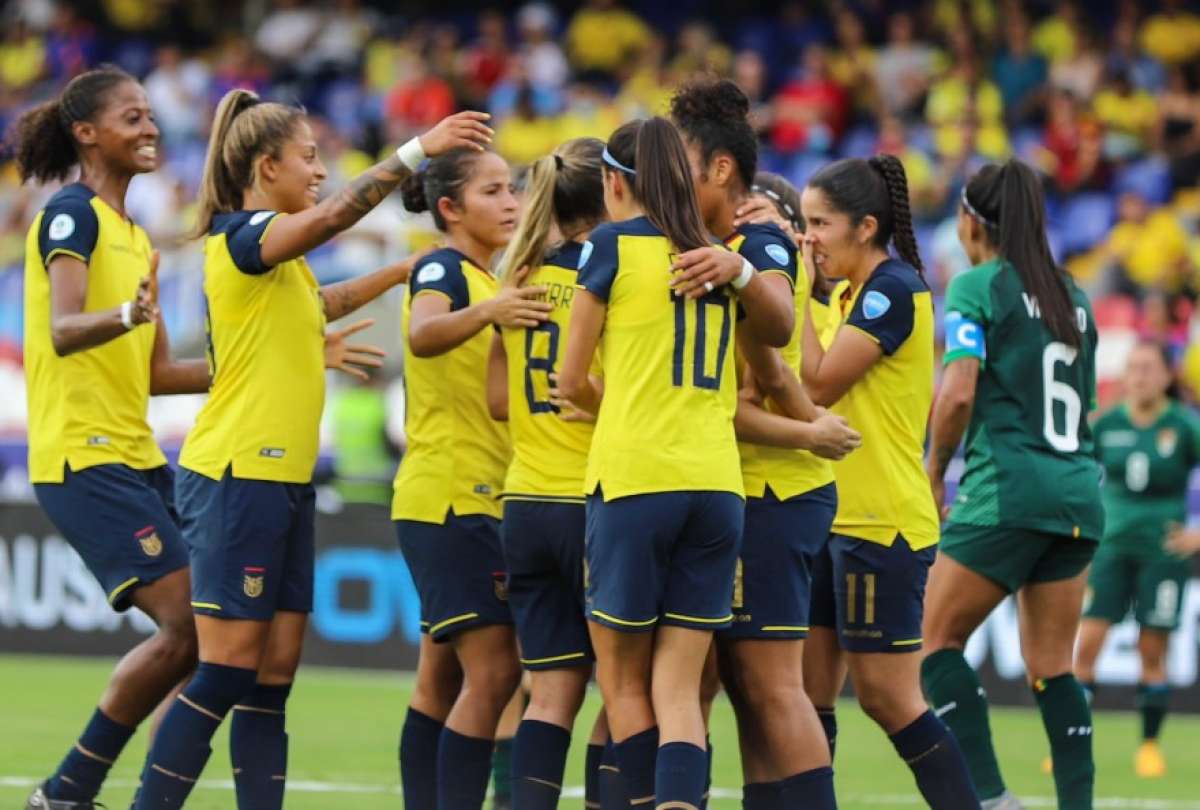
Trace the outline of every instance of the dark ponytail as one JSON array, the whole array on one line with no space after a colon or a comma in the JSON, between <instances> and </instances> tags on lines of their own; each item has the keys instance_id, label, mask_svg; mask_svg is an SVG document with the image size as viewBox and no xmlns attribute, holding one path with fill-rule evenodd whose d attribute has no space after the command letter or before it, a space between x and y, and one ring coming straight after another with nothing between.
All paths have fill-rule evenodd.
<instances>
[{"instance_id":1,"label":"dark ponytail","mask_svg":"<svg viewBox=\"0 0 1200 810\"><path fill-rule=\"evenodd\" d=\"M407 211L414 213L430 211L438 230L445 232L448 225L439 210L438 203L441 198L447 197L457 204L462 204L463 192L470 178L480 152L463 147L454 149L429 160L422 170L408 176L401 184L402 203Z\"/></svg>"},{"instance_id":2,"label":"dark ponytail","mask_svg":"<svg viewBox=\"0 0 1200 810\"><path fill-rule=\"evenodd\" d=\"M1019 160L1011 159L1001 166L990 164L980 169L968 182L962 195L965 211L983 225L989 244L1014 267L1026 291L1037 301L1043 320L1056 339L1078 349L1082 341L1073 303L1064 275L1054 262L1046 236L1044 200L1040 181L1032 169Z\"/></svg>"},{"instance_id":3,"label":"dark ponytail","mask_svg":"<svg viewBox=\"0 0 1200 810\"><path fill-rule=\"evenodd\" d=\"M625 173L634 198L641 205L649 221L668 238L674 247L681 252L711 245L712 241L703 224L687 155L681 136L673 124L660 116L629 122L614 132L607 145L608 154L626 170L634 172L632 176ZM606 171L621 171L606 161Z\"/></svg>"},{"instance_id":4,"label":"dark ponytail","mask_svg":"<svg viewBox=\"0 0 1200 810\"><path fill-rule=\"evenodd\" d=\"M80 159L72 128L76 122L93 121L97 113L105 104L112 89L126 81L137 82L132 76L115 66L106 65L79 75L68 83L57 99L40 104L23 114L15 123L9 137L22 183L33 177L40 183L65 180Z\"/></svg>"},{"instance_id":5,"label":"dark ponytail","mask_svg":"<svg viewBox=\"0 0 1200 810\"><path fill-rule=\"evenodd\" d=\"M823 192L834 209L849 216L853 224L857 224L868 216L874 217L878 224L873 244L886 250L889 243L893 245L898 256L923 275L923 267L913 229L906 176L902 163L893 155L878 155L867 160L853 158L836 161L822 168L810 179L807 185Z\"/></svg>"}]
</instances>

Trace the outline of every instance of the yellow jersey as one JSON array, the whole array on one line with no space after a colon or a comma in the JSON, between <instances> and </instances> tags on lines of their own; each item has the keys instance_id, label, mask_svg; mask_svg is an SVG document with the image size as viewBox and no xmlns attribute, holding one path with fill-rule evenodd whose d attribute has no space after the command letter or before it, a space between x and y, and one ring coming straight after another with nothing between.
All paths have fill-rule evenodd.
<instances>
[{"instance_id":1,"label":"yellow jersey","mask_svg":"<svg viewBox=\"0 0 1200 810\"><path fill-rule=\"evenodd\" d=\"M736 317L736 300L726 286L695 300L675 296L669 286L675 249L645 216L597 227L584 247L578 282L580 287L608 304L600 349L605 388L589 456L584 491L591 494L601 489L606 500L637 494L677 491L723 491L744 494L733 422L737 395L732 342Z\"/></svg>"},{"instance_id":2,"label":"yellow jersey","mask_svg":"<svg viewBox=\"0 0 1200 810\"><path fill-rule=\"evenodd\" d=\"M747 497L763 497L768 487L778 499L785 500L831 483L834 479L832 463L807 451L772 447L739 442L744 487ZM759 273L777 273L787 277L794 290L796 322L790 342L780 352L783 362L799 376L801 372L801 358L805 319L809 308L810 288L807 282L797 285L797 258L795 243L777 225L743 225L725 244L750 261ZM766 408L772 412L780 412L774 402L767 399Z\"/></svg>"},{"instance_id":3,"label":"yellow jersey","mask_svg":"<svg viewBox=\"0 0 1200 810\"><path fill-rule=\"evenodd\" d=\"M839 497L833 532L890 546L900 533L914 551L937 544L939 537L939 519L924 470L923 452L934 387L934 314L931 291L913 267L891 258L881 264L858 290L850 289L839 300L847 314L841 328L858 330L880 345L883 354L830 410L845 417L862 435L862 446L834 465Z\"/></svg>"},{"instance_id":4,"label":"yellow jersey","mask_svg":"<svg viewBox=\"0 0 1200 810\"><path fill-rule=\"evenodd\" d=\"M499 518L503 512L499 499L511 452L507 427L491 418L486 401L487 366L493 330L484 329L460 345L437 357L416 357L405 340L404 364L408 447L394 481L392 519L443 524L452 508L455 515L481 514ZM402 328L407 335L413 299L423 295L442 295L449 300L453 312L494 297L498 287L496 279L457 250L445 247L426 256L415 267L403 307Z\"/></svg>"},{"instance_id":5,"label":"yellow jersey","mask_svg":"<svg viewBox=\"0 0 1200 810\"><path fill-rule=\"evenodd\" d=\"M269 267L262 262L261 246L271 224L284 214L268 211L240 211L216 215L205 243L204 280L208 360L212 381L209 397L186 439L180 457L180 467L219 481L229 468L234 478L296 483L310 483L319 448L319 428L325 397L324 346L325 314L318 286L303 256Z\"/></svg>"},{"instance_id":6,"label":"yellow jersey","mask_svg":"<svg viewBox=\"0 0 1200 810\"><path fill-rule=\"evenodd\" d=\"M24 356L28 418L29 468L31 483L63 483L65 465L76 471L101 464L116 463L147 470L167 463L156 443L146 417L150 391L150 371L157 326L147 323L103 344L61 357L55 352L51 337L51 296L48 266L58 254L72 256L87 265L87 288L83 311L92 312L114 308L136 297L139 281L150 272L151 244L145 232L108 205L87 186L76 182L57 192L35 218L26 236L24 275Z\"/></svg>"},{"instance_id":7,"label":"yellow jersey","mask_svg":"<svg viewBox=\"0 0 1200 810\"><path fill-rule=\"evenodd\" d=\"M508 384L508 419L513 455L504 484L505 499L570 501L584 503L584 474L594 426L588 423L566 422L558 418L559 409L548 401L549 374L558 370L565 350L571 303L575 294L579 259L583 249L580 243L568 242L545 258L543 265L528 277L527 286L546 286L549 290L543 299L555 305L550 318L535 328L501 329L507 360Z\"/></svg>"},{"instance_id":8,"label":"yellow jersey","mask_svg":"<svg viewBox=\"0 0 1200 810\"><path fill-rule=\"evenodd\" d=\"M824 349L828 349L832 342L842 321L843 313L840 303L849 289L849 280L842 279L835 281L828 295L815 295L810 298L810 305L809 314L813 320L815 332L820 343Z\"/></svg>"}]
</instances>

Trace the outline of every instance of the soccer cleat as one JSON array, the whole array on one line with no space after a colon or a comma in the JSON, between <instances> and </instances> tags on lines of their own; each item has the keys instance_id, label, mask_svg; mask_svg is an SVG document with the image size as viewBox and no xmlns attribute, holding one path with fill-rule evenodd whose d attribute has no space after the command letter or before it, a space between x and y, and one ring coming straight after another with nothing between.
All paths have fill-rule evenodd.
<instances>
[{"instance_id":1,"label":"soccer cleat","mask_svg":"<svg viewBox=\"0 0 1200 810\"><path fill-rule=\"evenodd\" d=\"M1006 789L1001 795L981 802L981 810L1024 810L1024 806L1014 793Z\"/></svg>"},{"instance_id":2,"label":"soccer cleat","mask_svg":"<svg viewBox=\"0 0 1200 810\"><path fill-rule=\"evenodd\" d=\"M1043 760L1041 764L1041 770L1043 774L1049 775L1053 775L1053 761L1051 756L1047 755Z\"/></svg>"},{"instance_id":3,"label":"soccer cleat","mask_svg":"<svg viewBox=\"0 0 1200 810\"><path fill-rule=\"evenodd\" d=\"M1144 779L1153 779L1162 778L1166 772L1166 765L1165 758L1160 747L1155 740L1145 740L1137 749L1134 760L1134 769L1137 776Z\"/></svg>"},{"instance_id":4,"label":"soccer cleat","mask_svg":"<svg viewBox=\"0 0 1200 810\"><path fill-rule=\"evenodd\" d=\"M25 805L25 810L103 810L104 806L91 800L85 801L72 801L51 799L46 796L45 791L46 783L40 784L28 798Z\"/></svg>"}]
</instances>

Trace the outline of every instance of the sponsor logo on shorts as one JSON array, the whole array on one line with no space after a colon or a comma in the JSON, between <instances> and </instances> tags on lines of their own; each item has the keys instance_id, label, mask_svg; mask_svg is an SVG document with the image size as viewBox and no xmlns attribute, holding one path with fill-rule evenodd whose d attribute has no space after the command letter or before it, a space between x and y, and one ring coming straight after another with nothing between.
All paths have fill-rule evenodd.
<instances>
[{"instance_id":1,"label":"sponsor logo on shorts","mask_svg":"<svg viewBox=\"0 0 1200 810\"><path fill-rule=\"evenodd\" d=\"M508 590L507 575L505 571L492 572L492 576L495 596L498 600L508 602Z\"/></svg>"},{"instance_id":2,"label":"sponsor logo on shorts","mask_svg":"<svg viewBox=\"0 0 1200 810\"><path fill-rule=\"evenodd\" d=\"M253 598L257 598L263 593L264 583L265 569L258 567L244 567L243 584L243 590L246 596Z\"/></svg>"},{"instance_id":3,"label":"sponsor logo on shorts","mask_svg":"<svg viewBox=\"0 0 1200 810\"><path fill-rule=\"evenodd\" d=\"M267 458L280 459L284 457L286 452L285 448L264 447L259 450L259 456Z\"/></svg>"},{"instance_id":4,"label":"sponsor logo on shorts","mask_svg":"<svg viewBox=\"0 0 1200 810\"><path fill-rule=\"evenodd\" d=\"M162 553L163 547L162 541L157 534L154 526L151 525L144 528L135 533L135 537L139 542L142 550L148 557L157 557Z\"/></svg>"}]
</instances>

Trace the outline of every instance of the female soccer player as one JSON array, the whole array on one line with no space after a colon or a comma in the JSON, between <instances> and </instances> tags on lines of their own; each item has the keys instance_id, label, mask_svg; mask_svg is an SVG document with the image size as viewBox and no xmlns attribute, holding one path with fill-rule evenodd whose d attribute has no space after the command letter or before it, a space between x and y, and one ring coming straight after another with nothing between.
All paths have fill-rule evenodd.
<instances>
[{"instance_id":1,"label":"female soccer player","mask_svg":"<svg viewBox=\"0 0 1200 810\"><path fill-rule=\"evenodd\" d=\"M1094 401L1096 329L1086 297L1054 264L1046 241L1042 192L1037 175L1019 160L982 168L966 185L961 200L957 233L974 267L951 280L946 299L946 369L932 417L928 475L937 509L942 509L945 470L965 433L966 468L945 528L927 594L924 633L930 651L922 666L922 680L930 701L963 747L978 794L987 807L1014 807L1017 802L1005 789L992 746L985 695L962 653L969 636L1008 593L1017 594L1023 657L1050 742L1059 808L1091 808L1094 773L1089 705L1071 667L1089 563L1105 523L1087 413Z\"/></svg>"},{"instance_id":2,"label":"female soccer player","mask_svg":"<svg viewBox=\"0 0 1200 810\"><path fill-rule=\"evenodd\" d=\"M157 623L157 631L122 658L83 733L52 776L34 791L25 806L39 810L90 809L108 770L138 726L195 665L196 641L188 603L187 551L176 523L172 474L145 418L150 394L199 393L209 388L204 361L173 361L157 304L157 257L145 232L125 214L125 195L132 177L156 169L159 133L143 89L133 77L116 68L106 67L76 76L58 97L24 114L15 126L15 153L22 180L63 181L79 166L79 180L56 193L33 221L26 240L24 342L29 422L29 472L39 504L108 594L110 604L119 612L136 605Z\"/></svg>"},{"instance_id":3,"label":"female soccer player","mask_svg":"<svg viewBox=\"0 0 1200 810\"><path fill-rule=\"evenodd\" d=\"M495 153L459 149L439 156L404 185L404 203L411 212L430 210L448 245L418 262L404 305L408 449L395 479L392 512L399 543L419 593L424 628L415 687L401 736L400 759L406 806L414 808L479 808L485 795L497 722L520 679L500 538L501 491L511 452L507 428L490 417L486 392L487 367L494 326L513 328L537 327L553 309L544 286L500 287L489 270L496 254L511 240L519 216L509 166Z\"/></svg>"},{"instance_id":4,"label":"female soccer player","mask_svg":"<svg viewBox=\"0 0 1200 810\"><path fill-rule=\"evenodd\" d=\"M743 519L742 485L733 422L737 398L732 346L737 299L725 285L692 300L669 286L675 254L708 245L684 146L673 125L661 117L627 123L612 135L603 153L605 204L612 222L596 227L584 249L559 385L567 399L598 417L587 469L587 616L617 761L632 803L699 807L708 770L700 700L700 679L714 630L729 625L732 584ZM603 396L587 373L599 346L604 383Z\"/></svg>"},{"instance_id":5,"label":"female soccer player","mask_svg":"<svg viewBox=\"0 0 1200 810\"><path fill-rule=\"evenodd\" d=\"M1095 665L1110 626L1123 620L1132 608L1140 628L1138 641L1141 669L1136 700L1142 719L1142 742L1133 760L1136 774L1146 779L1164 776L1167 763L1157 742L1168 704L1166 657L1170 632L1178 627L1185 588L1192 571L1191 560L1177 552L1170 541L1183 533L1179 527L1186 522L1188 483L1191 472L1200 462L1200 420L1173 397L1171 362L1160 345L1148 342L1137 345L1127 359L1124 381L1125 401L1100 417L1092 427L1097 454L1105 473L1102 495L1106 518L1104 535L1090 570L1074 670L1090 697L1096 692Z\"/></svg>"},{"instance_id":6,"label":"female soccer player","mask_svg":"<svg viewBox=\"0 0 1200 810\"><path fill-rule=\"evenodd\" d=\"M549 318L533 327L503 328L492 339L489 367L489 403L494 417L507 420L514 453L504 481L501 536L508 577L508 596L520 644L522 665L530 674L530 701L515 735L512 767L513 803L516 808L554 808L558 805L571 732L591 675L593 658L583 609L584 475L594 425L587 421L565 421L572 415L556 405L555 377L565 342L580 256L591 229L606 218L601 169L604 143L592 137L566 142L531 166L525 194L525 211L498 270L504 284L545 287L544 300L554 306ZM555 228L560 238L551 243Z\"/></svg>"},{"instance_id":7,"label":"female soccer player","mask_svg":"<svg viewBox=\"0 0 1200 810\"><path fill-rule=\"evenodd\" d=\"M850 284L839 304L846 315L828 350L823 348L810 318L805 321L802 377L815 402L848 419L863 435L863 447L835 464L839 500L826 556L818 558L813 576L812 632L806 645L805 680L814 705L831 710L842 682L843 664L847 664L861 707L883 729L912 771L925 800L935 809L971 807L972 788L958 744L923 701L919 679L922 603L927 572L938 540L938 517L927 493L922 461L926 422L933 391L933 309L912 230L906 179L901 163L884 154L867 160L851 159L832 163L815 174L801 195L805 225L804 260L834 278L846 277ZM901 258L888 254L889 242Z\"/></svg>"},{"instance_id":8,"label":"female soccer player","mask_svg":"<svg viewBox=\"0 0 1200 810\"><path fill-rule=\"evenodd\" d=\"M742 442L739 447L747 496L743 537L734 587L732 627L717 632L723 679L738 718L746 808L785 806L835 807L830 758L819 719L803 689L801 667L803 640L807 636L811 562L827 541L837 502L831 462L803 450L790 450ZM713 233L724 236L725 245L752 262L763 280L794 305L800 326L807 314L810 285L806 276L797 287L796 243L775 224L734 226L735 211L747 198L754 181L757 159L757 138L748 121L749 100L733 82L702 80L683 86L672 99L671 115L684 137L705 225ZM776 369L799 384L802 329L795 329ZM820 421L849 432L840 417L828 415ZM738 345L747 348L754 336L740 333Z\"/></svg>"},{"instance_id":9,"label":"female soccer player","mask_svg":"<svg viewBox=\"0 0 1200 810\"><path fill-rule=\"evenodd\" d=\"M407 275L408 266L398 265L319 290L303 255L356 222L402 181L427 153L437 154L468 144L479 150L491 137L482 113L462 113L451 117L354 180L342 191L317 204L318 187L326 175L303 110L261 100L248 90L232 90L217 105L203 179L196 235L205 234L205 285L212 389L180 456L179 505L193 573L192 602L201 650L197 673L168 711L152 749L136 808L180 808L209 756L208 742L227 712L237 704L231 729L231 753L239 808L281 808L288 755L283 713L298 663L312 597L314 493L311 483L324 395L324 326L380 295ZM374 358L353 351L341 361L370 366ZM347 354L336 340L333 354Z\"/></svg>"}]
</instances>

